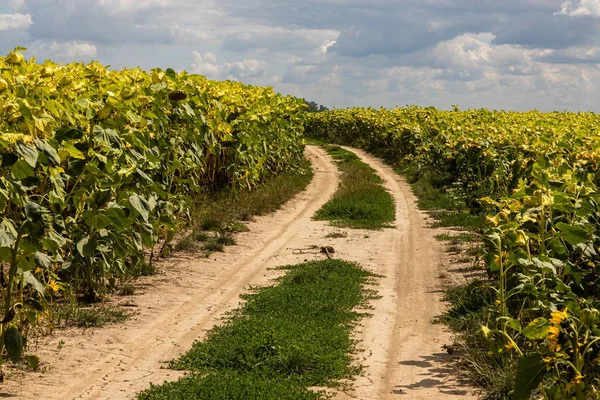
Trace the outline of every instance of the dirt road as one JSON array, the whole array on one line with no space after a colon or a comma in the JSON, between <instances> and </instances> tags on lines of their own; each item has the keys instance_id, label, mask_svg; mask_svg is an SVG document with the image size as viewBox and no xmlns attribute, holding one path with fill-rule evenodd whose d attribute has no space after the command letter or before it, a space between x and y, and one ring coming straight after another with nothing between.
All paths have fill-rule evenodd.
<instances>
[{"instance_id":1,"label":"dirt road","mask_svg":"<svg viewBox=\"0 0 600 400\"><path fill-rule=\"evenodd\" d=\"M452 342L451 336L442 326L431 324L431 319L442 311L439 275L444 254L425 223L425 216L417 210L409 187L389 167L360 151L351 149L375 168L396 200L396 228L374 231L344 229L348 234L346 238L329 239L324 237L329 233L340 230L310 218L336 191L339 180L337 169L325 152L309 145L307 152L315 171L315 177L307 189L275 214L258 218L249 225L250 231L237 236L238 245L205 259L192 255L173 257L162 267L165 274L145 279L133 299L138 313L124 323L82 333L78 330L63 332L43 341L36 351L44 361L46 372L11 379L0 390L0 397L14 396L20 399L131 399L150 384L179 378L182 373L162 368L165 362L188 350L195 339L202 338L225 314L239 304L239 296L248 286L266 284L277 275L270 267L324 258L317 251L309 250L312 245L333 245L336 250L336 257L358 262L366 268L385 276L376 288L382 298L373 302L372 317L364 319L356 334L359 344L358 363L364 365L364 374L357 379L352 392L338 394L336 398L379 399L447 399L468 397L466 391L448 382L447 356L441 346Z\"/></svg>"},{"instance_id":2,"label":"dirt road","mask_svg":"<svg viewBox=\"0 0 600 400\"><path fill-rule=\"evenodd\" d=\"M444 311L440 275L450 273L444 265L446 256L441 245L434 237L435 232L428 227L427 215L416 208L416 199L407 183L388 166L376 158L358 149L346 148L358 155L375 169L396 201L396 228L377 232L365 248L370 249L370 255L356 254L356 261L375 272L385 276L378 289L382 298L373 303L373 317L362 320L363 326L356 335L362 349L361 360L366 373L355 382L353 392L337 395L339 399L351 398L362 399L455 399L475 398L464 388L457 385L450 375L449 356L442 348L444 344L453 344L452 334L440 324L432 324L432 320ZM355 253L350 251L338 257L354 260Z\"/></svg>"}]
</instances>

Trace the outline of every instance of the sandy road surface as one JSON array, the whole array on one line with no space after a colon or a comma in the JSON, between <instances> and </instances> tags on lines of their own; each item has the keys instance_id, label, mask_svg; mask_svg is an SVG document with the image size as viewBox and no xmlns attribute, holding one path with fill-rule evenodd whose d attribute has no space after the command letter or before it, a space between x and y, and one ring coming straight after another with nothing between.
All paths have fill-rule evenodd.
<instances>
[{"instance_id":1,"label":"sandy road surface","mask_svg":"<svg viewBox=\"0 0 600 400\"><path fill-rule=\"evenodd\" d=\"M373 316L362 321L362 327L355 333L362 349L360 364L365 365L365 374L357 379L352 392L339 394L336 398L377 399L461 399L474 398L467 389L458 385L450 376L449 355L441 348L445 344L452 344L453 338L449 331L441 325L432 324L432 319L443 312L445 305L441 301L442 292L440 274L449 272L444 265L446 255L442 250L442 246L434 237L435 231L429 228L427 215L416 208L416 198L407 183L388 166L376 158L358 149L348 148L373 167L384 180L385 185L396 201L396 228L376 233L376 241L368 244L372 255L368 258L359 255L356 261L375 272L385 276L380 282L378 290L382 298L373 303ZM345 258L355 259L350 252Z\"/></svg>"},{"instance_id":2,"label":"sandy road surface","mask_svg":"<svg viewBox=\"0 0 600 400\"><path fill-rule=\"evenodd\" d=\"M365 366L363 375L356 380L353 391L338 394L336 398L379 399L448 399L469 397L464 389L454 386L448 376L447 356L441 349L443 344L452 342L451 336L441 325L431 325L431 319L442 311L439 275L443 254L431 231L426 228L425 216L417 210L410 189L391 169L361 151L351 149L375 168L396 200L396 228L376 231L342 229L349 234L346 238L329 239L324 237L329 233L340 230L324 222L312 221L311 217L334 193L339 181L337 168L322 150L309 146L307 152L315 171L315 178L308 188L275 214L258 218L249 225L251 231L237 236L238 245L205 259L189 255L168 259L163 275L145 279L132 300L136 305L137 315L122 324L87 331L73 330L59 333L41 342L36 351L45 362L46 372L10 379L0 390L0 396L24 399L134 399L136 393L154 383L178 379L182 373L162 368L165 362L188 350L195 339L200 338L227 312L239 305L239 294L250 285L266 284L277 275L270 267L324 258L320 253L309 249L313 245L333 245L336 250L336 257L359 262L365 267L385 276L376 288L382 298L373 302L373 316L363 320L355 335L360 342L357 362Z\"/></svg>"}]
</instances>

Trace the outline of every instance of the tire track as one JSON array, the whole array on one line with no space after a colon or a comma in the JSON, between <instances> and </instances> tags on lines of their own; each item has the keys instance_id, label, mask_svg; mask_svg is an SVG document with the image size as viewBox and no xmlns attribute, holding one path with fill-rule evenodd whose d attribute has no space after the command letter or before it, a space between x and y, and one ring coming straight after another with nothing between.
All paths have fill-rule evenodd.
<instances>
[{"instance_id":1,"label":"tire track","mask_svg":"<svg viewBox=\"0 0 600 400\"><path fill-rule=\"evenodd\" d=\"M443 253L431 229L427 228L427 215L417 209L415 197L409 185L397 174L380 160L361 150L347 147L373 168L384 181L386 187L396 201L396 216L395 229L384 229L376 245L379 250L372 257L371 268L374 272L384 275L377 288L381 299L373 303L372 317L364 319L362 327L356 337L363 343L358 346L363 348L359 362L364 368L364 374L355 381L355 391L339 395L338 398L377 399L450 399L471 397L468 390L455 384L452 380L448 354L442 350L442 345L453 343L452 335L444 326L432 323L432 319L444 312L445 306L442 300L440 272L447 270L442 267Z\"/></svg>"}]
</instances>

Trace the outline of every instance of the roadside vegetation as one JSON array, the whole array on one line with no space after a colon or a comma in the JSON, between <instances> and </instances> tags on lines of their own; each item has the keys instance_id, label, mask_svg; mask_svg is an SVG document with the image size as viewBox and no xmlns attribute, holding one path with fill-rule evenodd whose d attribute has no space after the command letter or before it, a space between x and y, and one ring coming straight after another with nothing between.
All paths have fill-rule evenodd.
<instances>
[{"instance_id":1,"label":"roadside vegetation","mask_svg":"<svg viewBox=\"0 0 600 400\"><path fill-rule=\"evenodd\" d=\"M370 166L363 162L353 153L338 146L325 145L324 149L337 161L341 174L341 181L337 190L332 199L325 204L315 215L315 220L330 220L334 226L361 229L380 229L391 226L395 219L395 206L393 198L383 186L383 181Z\"/></svg>"},{"instance_id":2,"label":"roadside vegetation","mask_svg":"<svg viewBox=\"0 0 600 400\"><path fill-rule=\"evenodd\" d=\"M251 190L245 189L236 191L226 190L204 193L195 199L190 211L191 218L187 233L172 247L176 251L202 251L206 255L216 251L223 251L224 247L235 244L235 240L232 234L246 231L248 229L245 223L254 217L274 212L300 192L306 189L313 177L313 173L309 160L303 160L298 169L281 173L266 180ZM166 248L166 252L171 250Z\"/></svg>"},{"instance_id":3,"label":"roadside vegetation","mask_svg":"<svg viewBox=\"0 0 600 400\"><path fill-rule=\"evenodd\" d=\"M187 233L178 240L174 240L174 245L165 247L159 256L167 256L173 251L201 252L205 257L214 252L224 251L224 247L236 244L234 234L248 230L245 222L256 216L275 211L297 194L305 189L312 179L313 173L309 162L304 160L300 168L273 176L251 189L242 189L235 191L227 189L205 194L195 201L190 209L191 222ZM75 326L89 328L124 321L132 312L117 305L103 302L110 299L109 294L117 294L121 296L130 296L135 294L135 279L141 276L149 276L155 273L154 264L146 264L144 269L131 271L117 282L112 290L104 292L95 303L87 301L75 292L64 290L53 301L49 306L49 319L51 329Z\"/></svg>"},{"instance_id":4,"label":"roadside vegetation","mask_svg":"<svg viewBox=\"0 0 600 400\"><path fill-rule=\"evenodd\" d=\"M352 329L365 314L369 300L375 298L375 292L367 286L374 284L376 276L353 263L333 259L280 267L285 273L274 286L253 289L253 293L241 296L247 303L232 313L227 322L212 329L205 340L195 343L190 351L170 364L172 368L189 371L189 375L179 381L152 387L139 395L139 400L240 399L258 400L307 399L325 399L324 392L309 389L313 387L339 387L340 381L356 375L361 369L352 364L355 343L351 336Z\"/></svg>"},{"instance_id":5,"label":"roadside vegetation","mask_svg":"<svg viewBox=\"0 0 600 400\"><path fill-rule=\"evenodd\" d=\"M310 114L305 134L325 141L362 147L431 181L444 194L464 205L464 211L439 212L437 226L462 226L477 230L483 228L483 264L490 279L483 281L485 289L462 288L461 296L447 295L456 301L466 296L475 296L473 301L464 301L454 304L473 324L456 323L456 315L448 317L454 326L462 327L468 350L477 350L467 363L471 380L484 388L486 398L523 400L538 396L548 399L594 399L600 397L600 299L598 295L600 226L599 171L597 131L600 127L600 117L593 113L572 113L510 112L485 110L445 111L432 108L407 107L394 109L357 108ZM447 208L440 199L425 193L421 200L432 207ZM493 294L493 301L487 303L481 299L481 290Z\"/></svg>"},{"instance_id":6,"label":"roadside vegetation","mask_svg":"<svg viewBox=\"0 0 600 400\"><path fill-rule=\"evenodd\" d=\"M276 94L273 90L230 81L222 82L208 80L202 76L170 69L146 71L136 68L113 72L98 62L61 65L47 60L42 64L24 57L25 48L17 48L0 58L0 296L2 312L0 324L0 363L7 359L19 364L26 349L25 333L37 326L48 326L49 306L69 294L90 303L98 302L108 293L114 292L120 280L152 272L152 257L171 246L189 219L194 200L211 191L253 189L271 176L298 169L303 159L303 123L306 113L304 100ZM233 240L222 234L206 245L208 251L218 251Z\"/></svg>"}]
</instances>

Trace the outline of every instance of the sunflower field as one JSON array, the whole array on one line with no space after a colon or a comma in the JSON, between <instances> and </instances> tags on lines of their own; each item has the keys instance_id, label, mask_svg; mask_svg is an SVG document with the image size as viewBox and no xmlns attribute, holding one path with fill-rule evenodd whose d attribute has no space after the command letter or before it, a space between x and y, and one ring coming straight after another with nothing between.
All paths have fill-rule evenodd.
<instances>
[{"instance_id":1,"label":"sunflower field","mask_svg":"<svg viewBox=\"0 0 600 400\"><path fill-rule=\"evenodd\" d=\"M303 155L302 139L304 114L304 101L276 94L272 89L244 85L237 82L218 82L185 72L155 69L149 72L138 69L112 70L98 63L59 65L49 61L42 64L24 58L21 47L0 58L0 264L0 296L2 307L0 354L5 350L15 362L21 357L24 343L23 330L44 318L48 296L72 284L92 295L99 287L109 287L114 281L145 261L145 250L151 249L159 242L171 241L194 196L203 191L225 188L251 188L270 175L298 167Z\"/></svg>"},{"instance_id":2,"label":"sunflower field","mask_svg":"<svg viewBox=\"0 0 600 400\"><path fill-rule=\"evenodd\" d=\"M407 164L444 175L447 187L459 188L472 211L486 212L487 231L485 239L487 273L494 278L492 286L496 298L487 311L487 321L479 329L498 365L511 361L517 365L512 399L527 399L533 396L549 399L584 399L599 398L600 378L600 192L600 115L589 113L502 112L485 110L443 111L432 108L407 107L396 109L359 108L311 114L306 124L306 135L328 141L362 147L397 164Z\"/></svg>"}]
</instances>

